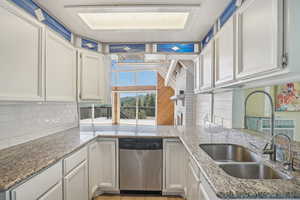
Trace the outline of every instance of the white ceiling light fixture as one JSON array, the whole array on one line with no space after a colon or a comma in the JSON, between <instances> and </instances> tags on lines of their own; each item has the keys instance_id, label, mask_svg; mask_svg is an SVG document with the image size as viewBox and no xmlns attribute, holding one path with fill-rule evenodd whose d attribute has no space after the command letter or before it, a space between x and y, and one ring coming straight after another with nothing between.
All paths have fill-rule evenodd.
<instances>
[{"instance_id":1,"label":"white ceiling light fixture","mask_svg":"<svg viewBox=\"0 0 300 200\"><path fill-rule=\"evenodd\" d=\"M90 29L95 30L177 30L184 29L187 22L189 16L189 12L114 12L112 13L78 13L79 17L87 24Z\"/></svg>"}]
</instances>

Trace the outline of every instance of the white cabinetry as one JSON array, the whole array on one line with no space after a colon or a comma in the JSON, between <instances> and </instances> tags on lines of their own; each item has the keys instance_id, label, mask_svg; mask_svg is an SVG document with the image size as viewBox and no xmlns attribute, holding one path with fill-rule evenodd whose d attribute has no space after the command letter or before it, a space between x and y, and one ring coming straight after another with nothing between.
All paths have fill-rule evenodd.
<instances>
[{"instance_id":1,"label":"white cabinetry","mask_svg":"<svg viewBox=\"0 0 300 200\"><path fill-rule=\"evenodd\" d=\"M59 36L55 33L48 29L47 28L46 35L46 49L45 53L46 65L46 101L76 101L76 51L74 47L70 43Z\"/></svg>"},{"instance_id":2,"label":"white cabinetry","mask_svg":"<svg viewBox=\"0 0 300 200\"><path fill-rule=\"evenodd\" d=\"M213 87L213 83L214 61L214 40L211 40L207 45L203 51L201 52L200 57L201 64L200 67L201 78L200 83L201 83L200 90L204 91L205 90L211 89Z\"/></svg>"},{"instance_id":3,"label":"white cabinetry","mask_svg":"<svg viewBox=\"0 0 300 200\"><path fill-rule=\"evenodd\" d=\"M88 200L88 170L87 161L85 161L71 171L68 175L64 177L64 200Z\"/></svg>"},{"instance_id":4,"label":"white cabinetry","mask_svg":"<svg viewBox=\"0 0 300 200\"><path fill-rule=\"evenodd\" d=\"M103 73L105 72L104 67L105 67L104 62L104 57L103 55L98 53L85 50L80 50L79 53L79 73L80 71L79 90L80 88L79 94L80 100L99 100L103 99L102 93L103 94L105 93L101 90L103 90L104 84L105 79L103 79Z\"/></svg>"},{"instance_id":5,"label":"white cabinetry","mask_svg":"<svg viewBox=\"0 0 300 200\"><path fill-rule=\"evenodd\" d=\"M185 184L185 171L186 167L185 166L186 162L185 153L185 149L182 143L177 139L164 139L163 144L164 157L163 160L164 169L163 188L163 193L169 195L180 195L184 194Z\"/></svg>"},{"instance_id":6,"label":"white cabinetry","mask_svg":"<svg viewBox=\"0 0 300 200\"><path fill-rule=\"evenodd\" d=\"M194 60L194 91L195 93L199 92L202 85L201 72L201 57L200 55L195 59Z\"/></svg>"},{"instance_id":7,"label":"white cabinetry","mask_svg":"<svg viewBox=\"0 0 300 200\"><path fill-rule=\"evenodd\" d=\"M187 184L187 195L186 199L189 200L200 200L200 195L199 191L200 183L200 173L199 169L196 165L192 160L192 158L190 158L190 159L187 171L187 177L188 181Z\"/></svg>"},{"instance_id":8,"label":"white cabinetry","mask_svg":"<svg viewBox=\"0 0 300 200\"><path fill-rule=\"evenodd\" d=\"M87 147L84 147L72 154L64 160L64 200L88 200L88 173L87 152Z\"/></svg>"},{"instance_id":9,"label":"white cabinetry","mask_svg":"<svg viewBox=\"0 0 300 200\"><path fill-rule=\"evenodd\" d=\"M234 17L231 17L217 34L215 37L215 58L216 56L215 63L215 85L218 86L222 84L230 82L234 80L235 58L235 22Z\"/></svg>"},{"instance_id":10,"label":"white cabinetry","mask_svg":"<svg viewBox=\"0 0 300 200\"><path fill-rule=\"evenodd\" d=\"M62 200L63 198L62 187L62 183L60 182L57 184L46 193L40 198L37 200Z\"/></svg>"},{"instance_id":11,"label":"white cabinetry","mask_svg":"<svg viewBox=\"0 0 300 200\"><path fill-rule=\"evenodd\" d=\"M283 0L277 0L263 1L259 0L247 0L237 12L238 32L238 56L237 54L238 65L236 73L238 78L242 78L256 75L259 73L264 73L281 69L282 67L283 43Z\"/></svg>"},{"instance_id":12,"label":"white cabinetry","mask_svg":"<svg viewBox=\"0 0 300 200\"><path fill-rule=\"evenodd\" d=\"M61 193L62 195L61 187L58 185L61 185L62 171L62 163L60 162L38 174L29 180L11 191L11 194L12 200L36 200L40 198L43 194L45 194L41 199L53 200L51 198L55 196L59 198L56 200L58 200L62 198Z\"/></svg>"},{"instance_id":13,"label":"white cabinetry","mask_svg":"<svg viewBox=\"0 0 300 200\"><path fill-rule=\"evenodd\" d=\"M100 159L99 145L97 141L95 141L89 145L89 199L92 199L93 195L97 189L100 183L100 172L101 168Z\"/></svg>"},{"instance_id":14,"label":"white cabinetry","mask_svg":"<svg viewBox=\"0 0 300 200\"><path fill-rule=\"evenodd\" d=\"M0 1L0 25L1 29L0 44L0 58L1 62L0 73L0 100L23 100L36 101L44 100L43 70L44 72L43 63L43 51L44 25L35 20L30 16L6 1Z\"/></svg>"},{"instance_id":15,"label":"white cabinetry","mask_svg":"<svg viewBox=\"0 0 300 200\"><path fill-rule=\"evenodd\" d=\"M118 140L114 138L102 138L98 140L99 146L99 157L98 157L100 164L101 168L99 169L100 171L100 177L99 186L101 191L110 192L117 192L119 191L118 160Z\"/></svg>"}]
</instances>

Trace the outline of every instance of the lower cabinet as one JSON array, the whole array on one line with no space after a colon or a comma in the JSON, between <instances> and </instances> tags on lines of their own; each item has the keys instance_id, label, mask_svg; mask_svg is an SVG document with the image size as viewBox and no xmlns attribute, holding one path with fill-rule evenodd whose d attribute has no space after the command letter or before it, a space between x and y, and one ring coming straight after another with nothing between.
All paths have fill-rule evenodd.
<instances>
[{"instance_id":1,"label":"lower cabinet","mask_svg":"<svg viewBox=\"0 0 300 200\"><path fill-rule=\"evenodd\" d=\"M166 195L184 195L185 187L185 172L184 174L186 167L186 155L184 146L179 139L164 139L163 143L164 159L163 164L164 174L163 193Z\"/></svg>"},{"instance_id":2,"label":"lower cabinet","mask_svg":"<svg viewBox=\"0 0 300 200\"><path fill-rule=\"evenodd\" d=\"M89 151L89 173L89 199L92 199L94 194L98 188L100 184L100 170L101 168L99 154L99 145L97 141L95 141L89 145L88 151Z\"/></svg>"},{"instance_id":3,"label":"lower cabinet","mask_svg":"<svg viewBox=\"0 0 300 200\"><path fill-rule=\"evenodd\" d=\"M200 186L200 178L199 169L198 167L193 165L192 160L190 160L187 171L187 180L188 178L187 186L187 190L186 199L189 200L200 200L199 188Z\"/></svg>"},{"instance_id":4,"label":"lower cabinet","mask_svg":"<svg viewBox=\"0 0 300 200\"><path fill-rule=\"evenodd\" d=\"M41 199L46 200L44 199L51 200L58 200L62 199L62 190L61 186L62 170L62 163L60 162L50 167L39 174L33 177L26 182L11 191L11 200L36 200Z\"/></svg>"},{"instance_id":5,"label":"lower cabinet","mask_svg":"<svg viewBox=\"0 0 300 200\"><path fill-rule=\"evenodd\" d=\"M100 166L99 171L100 175L99 176L100 180L99 181L99 187L101 191L106 192L118 192L119 190L119 180L118 165L119 167L118 160L118 139L114 138L102 138L98 140L98 142L99 154L97 160L98 158Z\"/></svg>"},{"instance_id":6,"label":"lower cabinet","mask_svg":"<svg viewBox=\"0 0 300 200\"><path fill-rule=\"evenodd\" d=\"M88 198L88 170L87 161L85 161L71 171L68 175L64 177L64 200L87 200Z\"/></svg>"},{"instance_id":7,"label":"lower cabinet","mask_svg":"<svg viewBox=\"0 0 300 200\"><path fill-rule=\"evenodd\" d=\"M41 200L62 200L63 198L63 192L62 183L60 182L57 184L47 192L40 198L38 199Z\"/></svg>"}]
</instances>

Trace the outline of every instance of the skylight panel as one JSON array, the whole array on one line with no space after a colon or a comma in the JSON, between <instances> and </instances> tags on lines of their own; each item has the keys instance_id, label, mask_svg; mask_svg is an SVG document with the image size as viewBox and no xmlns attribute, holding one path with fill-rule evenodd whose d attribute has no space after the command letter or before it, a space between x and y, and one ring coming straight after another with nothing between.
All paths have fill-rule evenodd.
<instances>
[{"instance_id":1,"label":"skylight panel","mask_svg":"<svg viewBox=\"0 0 300 200\"><path fill-rule=\"evenodd\" d=\"M189 13L187 12L122 12L122 13L119 12L115 13L79 13L80 18L87 24L90 29L95 30L165 30L184 29L188 19Z\"/></svg>"}]
</instances>

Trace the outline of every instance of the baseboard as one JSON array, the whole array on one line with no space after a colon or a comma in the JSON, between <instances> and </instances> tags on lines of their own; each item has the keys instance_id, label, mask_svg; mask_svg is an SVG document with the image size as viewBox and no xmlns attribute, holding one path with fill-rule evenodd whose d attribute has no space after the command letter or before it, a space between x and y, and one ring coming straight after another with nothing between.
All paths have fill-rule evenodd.
<instances>
[{"instance_id":1,"label":"baseboard","mask_svg":"<svg viewBox=\"0 0 300 200\"><path fill-rule=\"evenodd\" d=\"M163 196L181 196L179 197L185 198L185 192L183 191L173 191L163 190L162 193Z\"/></svg>"}]
</instances>

